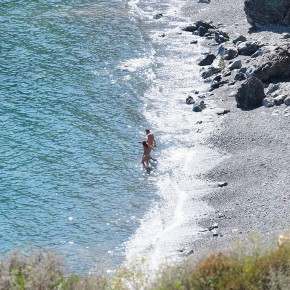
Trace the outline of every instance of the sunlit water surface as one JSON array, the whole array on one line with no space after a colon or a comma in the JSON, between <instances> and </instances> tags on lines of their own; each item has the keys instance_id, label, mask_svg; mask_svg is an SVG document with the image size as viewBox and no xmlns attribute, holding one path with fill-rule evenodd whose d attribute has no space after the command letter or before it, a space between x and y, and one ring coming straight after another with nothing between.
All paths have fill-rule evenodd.
<instances>
[{"instance_id":1,"label":"sunlit water surface","mask_svg":"<svg viewBox=\"0 0 290 290\"><path fill-rule=\"evenodd\" d=\"M151 49L143 39L138 28L138 22L129 17L127 4L120 0L63 0L45 1L23 0L15 1L7 0L0 3L1 38L0 43L0 160L0 253L4 255L15 249L28 249L32 247L42 247L53 250L65 257L70 269L79 272L87 272L95 268L98 262L105 260L109 269L121 263L123 256L123 244L138 226L138 222L154 198L154 183L139 167L141 148L137 142L143 137L147 124L142 113L142 96L148 88L147 74L148 64L145 60L151 55Z\"/></svg>"}]
</instances>

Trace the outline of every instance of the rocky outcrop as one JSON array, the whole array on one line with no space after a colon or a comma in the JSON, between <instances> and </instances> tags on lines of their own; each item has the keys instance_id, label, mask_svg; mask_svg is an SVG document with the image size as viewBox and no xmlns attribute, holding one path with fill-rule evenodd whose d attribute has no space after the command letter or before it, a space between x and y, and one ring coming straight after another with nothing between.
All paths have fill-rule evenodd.
<instances>
[{"instance_id":1,"label":"rocky outcrop","mask_svg":"<svg viewBox=\"0 0 290 290\"><path fill-rule=\"evenodd\" d=\"M256 62L253 67L249 69L250 74L258 78L263 82L267 82L275 78L290 77L290 47L282 47L278 46L271 48L270 52L266 53L256 60Z\"/></svg>"},{"instance_id":2,"label":"rocky outcrop","mask_svg":"<svg viewBox=\"0 0 290 290\"><path fill-rule=\"evenodd\" d=\"M215 42L220 43L214 52L212 47L209 52L203 53L203 57L196 63L202 67L200 72L204 82L210 84L209 93L223 86L230 86L232 91L231 95L236 98L237 106L245 110L253 109L263 105L266 107L281 106L290 106L290 98L289 94L290 88L290 45L283 38L283 42L275 44L263 43L256 40L254 36L248 40L244 35L235 35L235 39L231 40L226 32L220 30L221 24L215 29L212 22L198 21L193 24L182 28L182 30L187 31L205 38L213 48L217 46ZM193 104L193 111L200 112L206 107L204 101L196 100L189 96L186 101L187 104ZM200 27L208 32L202 36L198 30ZM267 87L266 94L263 89Z\"/></svg>"},{"instance_id":3,"label":"rocky outcrop","mask_svg":"<svg viewBox=\"0 0 290 290\"><path fill-rule=\"evenodd\" d=\"M290 0L245 0L244 10L246 14L247 20L252 26L260 26L268 24L275 24L290 25Z\"/></svg>"}]
</instances>

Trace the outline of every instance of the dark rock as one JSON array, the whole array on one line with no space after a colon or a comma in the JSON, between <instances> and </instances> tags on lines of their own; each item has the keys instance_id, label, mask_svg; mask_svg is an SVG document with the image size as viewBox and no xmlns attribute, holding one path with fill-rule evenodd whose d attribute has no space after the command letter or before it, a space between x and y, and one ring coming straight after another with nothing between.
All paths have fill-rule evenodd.
<instances>
[{"instance_id":1,"label":"dark rock","mask_svg":"<svg viewBox=\"0 0 290 290\"><path fill-rule=\"evenodd\" d=\"M229 70L240 69L242 65L241 60L235 60L234 62L233 60L233 64L232 62L228 67Z\"/></svg>"},{"instance_id":2,"label":"dark rock","mask_svg":"<svg viewBox=\"0 0 290 290\"><path fill-rule=\"evenodd\" d=\"M259 48L256 52L251 55L251 58L253 58L267 54L271 53L273 50L273 46L263 46ZM250 62L250 60L247 61ZM274 47L276 47L275 45Z\"/></svg>"},{"instance_id":3,"label":"dark rock","mask_svg":"<svg viewBox=\"0 0 290 290\"><path fill-rule=\"evenodd\" d=\"M198 102L195 102L194 106L193 104L193 109L191 109L195 112L200 112L206 108L205 102L202 100Z\"/></svg>"},{"instance_id":4,"label":"dark rock","mask_svg":"<svg viewBox=\"0 0 290 290\"><path fill-rule=\"evenodd\" d=\"M196 22L195 21L195 26L196 24L197 28L201 26L203 27L207 30L211 29L215 29L215 26L212 25L212 22L209 22L201 20Z\"/></svg>"},{"instance_id":5,"label":"dark rock","mask_svg":"<svg viewBox=\"0 0 290 290\"><path fill-rule=\"evenodd\" d=\"M219 231L218 230L214 230L212 233L213 233L213 237L218 237L219 235Z\"/></svg>"},{"instance_id":6,"label":"dark rock","mask_svg":"<svg viewBox=\"0 0 290 290\"><path fill-rule=\"evenodd\" d=\"M193 25L189 25L184 27L181 27L181 30L187 32L193 32L197 30L198 28L194 23Z\"/></svg>"},{"instance_id":7,"label":"dark rock","mask_svg":"<svg viewBox=\"0 0 290 290\"><path fill-rule=\"evenodd\" d=\"M212 82L210 87L210 91L211 91L220 87L229 82L228 80L222 80L222 76L220 75L219 75L215 77Z\"/></svg>"},{"instance_id":8,"label":"dark rock","mask_svg":"<svg viewBox=\"0 0 290 290\"><path fill-rule=\"evenodd\" d=\"M246 15L247 21L253 26L260 26L268 24L275 24L290 25L290 5L289 0L267 0L269 1L261 0L245 0L244 4L244 8Z\"/></svg>"},{"instance_id":9,"label":"dark rock","mask_svg":"<svg viewBox=\"0 0 290 290\"><path fill-rule=\"evenodd\" d=\"M239 70L240 73L246 73L247 69L247 67L241 67Z\"/></svg>"},{"instance_id":10,"label":"dark rock","mask_svg":"<svg viewBox=\"0 0 290 290\"><path fill-rule=\"evenodd\" d=\"M220 82L222 80L222 76L221 75L217 75L213 80L214 81Z\"/></svg>"},{"instance_id":11,"label":"dark rock","mask_svg":"<svg viewBox=\"0 0 290 290\"><path fill-rule=\"evenodd\" d=\"M218 223L214 223L213 225L209 226L208 230L211 231L214 229L217 229L218 227Z\"/></svg>"},{"instance_id":12,"label":"dark rock","mask_svg":"<svg viewBox=\"0 0 290 290\"><path fill-rule=\"evenodd\" d=\"M163 14L162 13L158 13L154 15L153 18L154 19L159 19L163 17Z\"/></svg>"},{"instance_id":13,"label":"dark rock","mask_svg":"<svg viewBox=\"0 0 290 290\"><path fill-rule=\"evenodd\" d=\"M231 111L228 109L221 109L221 110L216 112L216 114L221 116L229 113ZM226 185L222 185L225 186L228 184L226 182ZM221 186L217 185L220 187L223 187Z\"/></svg>"},{"instance_id":14,"label":"dark rock","mask_svg":"<svg viewBox=\"0 0 290 290\"><path fill-rule=\"evenodd\" d=\"M287 96L285 95L278 95L278 96L274 98L274 102L276 106L279 106L283 104L285 99L286 99Z\"/></svg>"},{"instance_id":15,"label":"dark rock","mask_svg":"<svg viewBox=\"0 0 290 290\"><path fill-rule=\"evenodd\" d=\"M229 36L226 32L220 31L216 31L215 34L215 41L220 44L224 42L229 41Z\"/></svg>"},{"instance_id":16,"label":"dark rock","mask_svg":"<svg viewBox=\"0 0 290 290\"><path fill-rule=\"evenodd\" d=\"M244 74L240 72L238 73L237 73L234 79L234 80L241 81L246 79L246 78L245 74Z\"/></svg>"},{"instance_id":17,"label":"dark rock","mask_svg":"<svg viewBox=\"0 0 290 290\"><path fill-rule=\"evenodd\" d=\"M273 48L271 52L264 55L256 61L255 68L251 72L254 76L258 78L264 82L270 81L274 78L289 77L290 75L290 50L289 52L290 47L278 47Z\"/></svg>"},{"instance_id":18,"label":"dark rock","mask_svg":"<svg viewBox=\"0 0 290 290\"><path fill-rule=\"evenodd\" d=\"M223 187L228 185L228 183L226 182L219 182L218 185L218 187ZM229 111L229 110L228 109L228 111Z\"/></svg>"},{"instance_id":19,"label":"dark rock","mask_svg":"<svg viewBox=\"0 0 290 290\"><path fill-rule=\"evenodd\" d=\"M218 73L221 72L221 69L217 67L210 66L206 71L202 72L201 76L205 79L212 76L213 75Z\"/></svg>"},{"instance_id":20,"label":"dark rock","mask_svg":"<svg viewBox=\"0 0 290 290\"><path fill-rule=\"evenodd\" d=\"M258 42L246 41L247 42L242 42L237 46L239 54L242 55L250 56L256 52L262 45L259 43Z\"/></svg>"},{"instance_id":21,"label":"dark rock","mask_svg":"<svg viewBox=\"0 0 290 290\"><path fill-rule=\"evenodd\" d=\"M290 96L289 96L284 99L284 103L286 106L290 106Z\"/></svg>"},{"instance_id":22,"label":"dark rock","mask_svg":"<svg viewBox=\"0 0 290 290\"><path fill-rule=\"evenodd\" d=\"M205 57L205 58L199 61L198 64L198 65L203 66L211 65L216 57L214 54L210 53L208 53Z\"/></svg>"},{"instance_id":23,"label":"dark rock","mask_svg":"<svg viewBox=\"0 0 290 290\"><path fill-rule=\"evenodd\" d=\"M191 105L189 104L194 104L195 103L195 99L194 101L193 97L189 96L186 98L186 104Z\"/></svg>"},{"instance_id":24,"label":"dark rock","mask_svg":"<svg viewBox=\"0 0 290 290\"><path fill-rule=\"evenodd\" d=\"M259 56L260 55L261 55L259 50L259 48L256 52L251 55L251 58L255 58Z\"/></svg>"},{"instance_id":25,"label":"dark rock","mask_svg":"<svg viewBox=\"0 0 290 290\"><path fill-rule=\"evenodd\" d=\"M238 106L243 109L250 109L258 107L262 105L264 97L265 98L266 97L264 93L264 88L262 82L258 79L254 77L251 77L242 82L235 96L236 101Z\"/></svg>"},{"instance_id":26,"label":"dark rock","mask_svg":"<svg viewBox=\"0 0 290 290\"><path fill-rule=\"evenodd\" d=\"M197 44L199 42L196 40L194 40L189 43L191 44Z\"/></svg>"},{"instance_id":27,"label":"dark rock","mask_svg":"<svg viewBox=\"0 0 290 290\"><path fill-rule=\"evenodd\" d=\"M205 35L207 31L205 27L201 26L199 26L197 30L197 31L194 32L195 35L201 36L201 37Z\"/></svg>"},{"instance_id":28,"label":"dark rock","mask_svg":"<svg viewBox=\"0 0 290 290\"><path fill-rule=\"evenodd\" d=\"M233 39L233 43L236 44L239 42L245 42L247 40L245 36L241 35L238 36L237 36Z\"/></svg>"}]
</instances>

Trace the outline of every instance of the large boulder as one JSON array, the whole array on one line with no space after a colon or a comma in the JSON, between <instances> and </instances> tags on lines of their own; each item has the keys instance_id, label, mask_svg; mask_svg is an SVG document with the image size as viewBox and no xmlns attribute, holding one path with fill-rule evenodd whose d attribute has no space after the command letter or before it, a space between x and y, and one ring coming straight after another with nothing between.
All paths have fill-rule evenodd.
<instances>
[{"instance_id":1,"label":"large boulder","mask_svg":"<svg viewBox=\"0 0 290 290\"><path fill-rule=\"evenodd\" d=\"M284 47L276 46L278 47L272 47L272 50L268 53L262 55L261 57L257 58L254 67L251 72L252 75L258 78L263 82L267 82L273 79L277 78L290 77L290 46Z\"/></svg>"},{"instance_id":2,"label":"large boulder","mask_svg":"<svg viewBox=\"0 0 290 290\"><path fill-rule=\"evenodd\" d=\"M251 77L242 82L235 96L236 101L238 106L239 107L243 109L250 109L258 107L262 105L263 103L263 99L266 97L264 92L264 88L262 82L258 79L254 77Z\"/></svg>"},{"instance_id":3,"label":"large boulder","mask_svg":"<svg viewBox=\"0 0 290 290\"><path fill-rule=\"evenodd\" d=\"M252 26L260 26L268 24L275 24L290 25L290 0L245 0L244 5L244 10L246 14L247 20Z\"/></svg>"}]
</instances>

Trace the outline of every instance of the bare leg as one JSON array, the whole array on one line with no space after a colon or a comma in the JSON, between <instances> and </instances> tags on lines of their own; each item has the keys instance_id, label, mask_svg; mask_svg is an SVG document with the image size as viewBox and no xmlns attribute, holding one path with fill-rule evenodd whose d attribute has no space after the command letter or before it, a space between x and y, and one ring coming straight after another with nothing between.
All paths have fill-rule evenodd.
<instances>
[{"instance_id":1,"label":"bare leg","mask_svg":"<svg viewBox=\"0 0 290 290\"><path fill-rule=\"evenodd\" d=\"M151 148L149 152L150 159L148 160L152 159L151 160L156 161L158 160L152 157L151 156L150 154L152 150Z\"/></svg>"},{"instance_id":2,"label":"bare leg","mask_svg":"<svg viewBox=\"0 0 290 290\"><path fill-rule=\"evenodd\" d=\"M148 155L144 155L141 162L143 165L144 168L146 164L147 167L149 164L150 156Z\"/></svg>"},{"instance_id":3,"label":"bare leg","mask_svg":"<svg viewBox=\"0 0 290 290\"><path fill-rule=\"evenodd\" d=\"M145 168L145 162L144 157L143 155L141 162L144 168Z\"/></svg>"}]
</instances>

